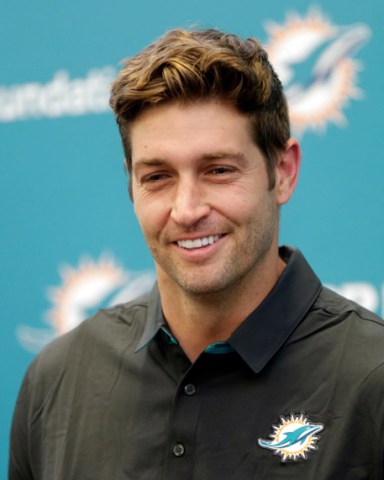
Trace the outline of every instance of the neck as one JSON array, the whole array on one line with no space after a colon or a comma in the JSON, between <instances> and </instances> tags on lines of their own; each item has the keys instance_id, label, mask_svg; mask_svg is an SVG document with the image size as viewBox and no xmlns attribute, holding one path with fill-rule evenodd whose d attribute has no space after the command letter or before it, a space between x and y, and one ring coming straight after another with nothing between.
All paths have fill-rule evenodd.
<instances>
[{"instance_id":1,"label":"neck","mask_svg":"<svg viewBox=\"0 0 384 480\"><path fill-rule=\"evenodd\" d=\"M212 343L227 340L231 335L252 311L256 309L269 293L277 281L285 267L284 262L278 257L275 267L265 275L260 276L258 280L251 282L247 279L222 291L204 294L193 294L184 290L167 277L158 273L158 283L163 311L169 327L173 334L178 340L185 353L192 362Z\"/></svg>"}]
</instances>

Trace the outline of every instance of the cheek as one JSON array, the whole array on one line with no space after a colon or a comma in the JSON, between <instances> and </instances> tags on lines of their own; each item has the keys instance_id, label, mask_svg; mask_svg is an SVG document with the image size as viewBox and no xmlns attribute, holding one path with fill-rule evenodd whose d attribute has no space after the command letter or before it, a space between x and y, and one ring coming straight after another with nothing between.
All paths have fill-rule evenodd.
<instances>
[{"instance_id":1,"label":"cheek","mask_svg":"<svg viewBox=\"0 0 384 480\"><path fill-rule=\"evenodd\" d=\"M167 221L167 213L163 203L161 202L152 202L145 200L139 196L135 196L134 199L134 208L135 214L142 229L145 236L154 234L159 231L163 228Z\"/></svg>"},{"instance_id":2,"label":"cheek","mask_svg":"<svg viewBox=\"0 0 384 480\"><path fill-rule=\"evenodd\" d=\"M251 190L247 190L247 194L237 196L235 195L230 196L226 201L227 208L226 209L227 215L240 225L247 225L251 228L255 225L266 225L270 223L274 223L277 210L278 210L274 196L271 192L260 192L260 185Z\"/></svg>"},{"instance_id":3,"label":"cheek","mask_svg":"<svg viewBox=\"0 0 384 480\"><path fill-rule=\"evenodd\" d=\"M260 194L255 187L244 184L236 184L228 187L219 192L220 194L216 196L212 196L212 205L219 211L225 212L227 216L241 220L241 219L245 220L253 216L255 212L259 209L262 202Z\"/></svg>"}]
</instances>

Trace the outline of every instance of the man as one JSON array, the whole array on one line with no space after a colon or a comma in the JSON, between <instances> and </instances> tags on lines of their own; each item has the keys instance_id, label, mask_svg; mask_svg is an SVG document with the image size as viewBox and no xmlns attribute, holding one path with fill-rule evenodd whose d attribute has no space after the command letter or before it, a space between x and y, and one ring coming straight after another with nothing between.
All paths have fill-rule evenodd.
<instances>
[{"instance_id":1,"label":"man","mask_svg":"<svg viewBox=\"0 0 384 480\"><path fill-rule=\"evenodd\" d=\"M14 415L10 463L10 479L178 479L211 480L224 479L383 479L384 380L384 329L381 319L324 288L298 250L278 246L279 208L290 199L297 181L300 161L299 143L290 137L287 107L282 88L260 44L254 39L245 40L213 30L193 31L173 30L127 62L113 85L111 99L122 137L133 205L156 266L157 284L147 297L102 311L50 345L32 364L23 383Z\"/></svg>"}]
</instances>

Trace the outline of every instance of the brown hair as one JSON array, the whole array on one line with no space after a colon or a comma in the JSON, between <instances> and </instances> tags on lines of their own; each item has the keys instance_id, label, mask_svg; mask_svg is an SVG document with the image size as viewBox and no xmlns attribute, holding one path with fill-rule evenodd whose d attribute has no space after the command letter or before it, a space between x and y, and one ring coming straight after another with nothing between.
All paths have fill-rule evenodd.
<instances>
[{"instance_id":1,"label":"brown hair","mask_svg":"<svg viewBox=\"0 0 384 480\"><path fill-rule=\"evenodd\" d=\"M250 119L254 141L265 157L271 189L275 182L275 168L279 153L283 151L290 134L288 110L281 83L268 60L267 54L257 39L251 38L244 40L234 34L227 34L215 29L188 31L180 29L170 31L127 61L112 86L110 104L114 111L122 139L128 170L132 168L130 138L130 125L140 114L146 108L175 100L186 102L203 99L214 98L221 99L234 105L238 111L247 115Z\"/></svg>"}]
</instances>

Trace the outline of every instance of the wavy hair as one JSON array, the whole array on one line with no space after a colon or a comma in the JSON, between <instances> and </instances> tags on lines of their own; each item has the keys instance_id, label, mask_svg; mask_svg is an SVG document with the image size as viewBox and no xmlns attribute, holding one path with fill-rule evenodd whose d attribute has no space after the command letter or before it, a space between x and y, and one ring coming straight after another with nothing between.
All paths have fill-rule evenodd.
<instances>
[{"instance_id":1,"label":"wavy hair","mask_svg":"<svg viewBox=\"0 0 384 480\"><path fill-rule=\"evenodd\" d=\"M231 103L240 112L249 117L254 140L265 158L270 188L274 187L276 163L290 136L290 130L287 103L280 81L268 60L268 56L258 40L251 38L245 40L233 34L227 34L215 29L189 31L180 29L170 31L140 52L126 61L111 88L110 105L114 111L121 135L128 171L132 168L130 136L130 125L146 108L172 101L188 102L207 99L218 99Z\"/></svg>"}]
</instances>

